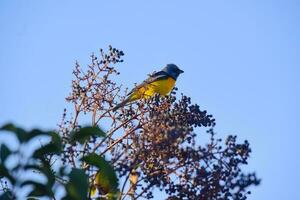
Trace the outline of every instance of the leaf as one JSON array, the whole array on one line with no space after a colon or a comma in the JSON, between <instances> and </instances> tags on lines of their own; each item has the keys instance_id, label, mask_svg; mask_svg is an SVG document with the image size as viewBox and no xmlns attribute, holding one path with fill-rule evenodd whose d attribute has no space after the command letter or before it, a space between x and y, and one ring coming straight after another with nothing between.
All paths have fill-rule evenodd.
<instances>
[{"instance_id":1,"label":"leaf","mask_svg":"<svg viewBox=\"0 0 300 200\"><path fill-rule=\"evenodd\" d=\"M0 154L1 162L4 163L6 159L11 153L10 149L4 144L3 143L0 147Z\"/></svg>"},{"instance_id":2,"label":"leaf","mask_svg":"<svg viewBox=\"0 0 300 200\"><path fill-rule=\"evenodd\" d=\"M63 146L62 145L62 140L58 133L52 131L48 133L51 135L51 142L55 144L59 147Z\"/></svg>"},{"instance_id":3,"label":"leaf","mask_svg":"<svg viewBox=\"0 0 300 200\"><path fill-rule=\"evenodd\" d=\"M63 198L65 199L80 200L85 200L87 199L88 191L88 178L84 171L85 170L73 168L69 176L70 179L67 185L66 186L67 195Z\"/></svg>"},{"instance_id":4,"label":"leaf","mask_svg":"<svg viewBox=\"0 0 300 200\"><path fill-rule=\"evenodd\" d=\"M7 169L4 165L5 164L1 164L0 167L0 178L3 178L4 177L8 179L12 184L13 185L14 185L16 181L12 175L10 175L9 171Z\"/></svg>"},{"instance_id":5,"label":"leaf","mask_svg":"<svg viewBox=\"0 0 300 200\"><path fill-rule=\"evenodd\" d=\"M27 142L37 136L43 135L48 136L52 136L52 140L55 139L56 141L61 138L60 137L58 134L52 131L43 131L38 129L34 129L28 132L21 128L17 127L13 124L9 123L1 127L0 130L9 131L15 133L18 139L21 143L23 142Z\"/></svg>"},{"instance_id":6,"label":"leaf","mask_svg":"<svg viewBox=\"0 0 300 200\"><path fill-rule=\"evenodd\" d=\"M25 141L27 132L24 129L16 127L16 126L10 123L9 123L5 125L0 128L0 130L9 131L15 133L20 143L24 142Z\"/></svg>"},{"instance_id":7,"label":"leaf","mask_svg":"<svg viewBox=\"0 0 300 200\"><path fill-rule=\"evenodd\" d=\"M4 192L0 197L0 200L8 200L15 199L15 198L11 192L12 191L8 191Z\"/></svg>"},{"instance_id":8,"label":"leaf","mask_svg":"<svg viewBox=\"0 0 300 200\"><path fill-rule=\"evenodd\" d=\"M31 130L28 134L27 132L25 140L28 141L34 138L35 137L40 136L44 136L42 135L47 136L51 136L56 132L50 131L43 131L38 129L35 129Z\"/></svg>"},{"instance_id":9,"label":"leaf","mask_svg":"<svg viewBox=\"0 0 300 200\"><path fill-rule=\"evenodd\" d=\"M61 137L56 133L54 132L49 132L50 136L51 134L52 139L50 143L43 146L38 149L34 152L32 157L37 158L43 159L46 155L56 154L60 154L61 153L62 145Z\"/></svg>"},{"instance_id":10,"label":"leaf","mask_svg":"<svg viewBox=\"0 0 300 200\"><path fill-rule=\"evenodd\" d=\"M50 164L46 162L41 162L44 164L40 165L26 165L24 166L24 170L35 170L41 173L47 177L47 186L51 188L54 185L55 181L55 175L52 169L51 168Z\"/></svg>"},{"instance_id":11,"label":"leaf","mask_svg":"<svg viewBox=\"0 0 300 200\"><path fill-rule=\"evenodd\" d=\"M90 196L93 197L96 195L97 189L93 184L90 188Z\"/></svg>"},{"instance_id":12,"label":"leaf","mask_svg":"<svg viewBox=\"0 0 300 200\"><path fill-rule=\"evenodd\" d=\"M33 165L28 164L30 165L25 165L24 168L24 170L35 170L40 171L40 166L38 165L31 164Z\"/></svg>"},{"instance_id":13,"label":"leaf","mask_svg":"<svg viewBox=\"0 0 300 200\"><path fill-rule=\"evenodd\" d=\"M32 191L28 194L28 197L37 197L44 196L53 197L54 195L53 190L52 192L51 187L49 187L46 185L30 180L26 181L21 184L21 187L28 185L32 185L34 187Z\"/></svg>"},{"instance_id":14,"label":"leaf","mask_svg":"<svg viewBox=\"0 0 300 200\"><path fill-rule=\"evenodd\" d=\"M37 136L44 135L49 135L49 132L45 132L38 129L34 129L30 131L26 136L26 141L28 141L33 138Z\"/></svg>"},{"instance_id":15,"label":"leaf","mask_svg":"<svg viewBox=\"0 0 300 200\"><path fill-rule=\"evenodd\" d=\"M117 200L120 194L119 192L115 192L113 193L108 193L107 196L107 200Z\"/></svg>"},{"instance_id":16,"label":"leaf","mask_svg":"<svg viewBox=\"0 0 300 200\"><path fill-rule=\"evenodd\" d=\"M76 141L82 144L86 141L92 136L105 137L106 135L104 131L103 131L98 127L84 127L80 129L72 134L71 139L71 141L76 142Z\"/></svg>"},{"instance_id":17,"label":"leaf","mask_svg":"<svg viewBox=\"0 0 300 200\"><path fill-rule=\"evenodd\" d=\"M55 144L54 143L50 143L48 144L47 144L39 148L34 152L32 157L42 159L46 158L45 157L45 156L53 154L59 154L61 152L61 148Z\"/></svg>"},{"instance_id":18,"label":"leaf","mask_svg":"<svg viewBox=\"0 0 300 200\"><path fill-rule=\"evenodd\" d=\"M94 153L93 153L81 159L88 164L96 167L100 169L99 170L96 175L95 183L96 183L98 187L106 193L111 193L115 194L118 190L118 179L114 169L109 162L108 162L102 157Z\"/></svg>"},{"instance_id":19,"label":"leaf","mask_svg":"<svg viewBox=\"0 0 300 200\"><path fill-rule=\"evenodd\" d=\"M45 162L43 166L42 166L40 171L46 176L48 180L47 182L47 186L51 188L54 185L55 181L55 175L50 165L45 165Z\"/></svg>"}]
</instances>

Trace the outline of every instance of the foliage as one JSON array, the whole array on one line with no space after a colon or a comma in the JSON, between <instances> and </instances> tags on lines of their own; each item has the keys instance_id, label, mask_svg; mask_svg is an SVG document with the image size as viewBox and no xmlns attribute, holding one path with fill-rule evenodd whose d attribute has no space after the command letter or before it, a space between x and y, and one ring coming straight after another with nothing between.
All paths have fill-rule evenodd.
<instances>
[{"instance_id":1,"label":"foliage","mask_svg":"<svg viewBox=\"0 0 300 200\"><path fill-rule=\"evenodd\" d=\"M163 97L156 95L151 98L140 100L113 111L114 106L126 98L127 90L114 81L119 73L116 69L117 65L123 62L122 57L125 53L110 46L107 54L100 49L100 58L94 55L91 56L91 62L84 71L77 61L73 73L75 78L72 82L72 91L66 99L74 108L73 117L65 108L58 132L44 132L40 130L26 131L11 125L4 126L2 130L9 131L15 134L20 142L20 146L26 145L34 138L42 136L50 136L52 141L35 150L29 158L19 163L17 167L9 167L4 163L6 159L14 154L22 154L21 148L17 151L13 151L2 143L1 150L1 180L10 183L3 185L3 196L14 195L14 191L31 184L34 188L27 194L33 196L48 196L54 198L59 187L63 188L65 192L64 199L148 199L155 198L154 188L159 189L169 200L186 199L246 199L249 192L249 186L258 185L260 181L254 173L246 174L242 171L242 166L246 165L251 151L248 141L239 143L236 136L229 135L224 141L216 137L214 130L216 124L215 119L198 105L192 103L191 98L182 94L178 96L176 87L169 96ZM24 172L29 169L37 171L47 177L46 183L37 182L32 180L20 180L16 175ZM81 127L83 116L90 119L91 127ZM100 125L106 128L106 132L99 128Z\"/></svg>"},{"instance_id":2,"label":"foliage","mask_svg":"<svg viewBox=\"0 0 300 200\"><path fill-rule=\"evenodd\" d=\"M55 200L55 194L59 193L58 188L63 188L66 194L62 198L65 200L82 200L87 199L89 185L87 176L84 169L72 168L61 165L55 166L55 163L62 153L62 140L58 133L51 131L44 131L36 129L29 131L27 131L12 124L7 124L0 128L2 135L6 132L16 136L18 145L17 150L13 150L4 143L0 145L0 179L2 190L0 197L0 199L22 199L29 198L34 199L42 197L48 197ZM101 129L94 127L83 127L76 134L103 136ZM93 158L93 155L88 155L89 163L97 163L97 168L107 168L107 161L103 158L99 156ZM33 142L42 139L46 139L50 137L50 142L42 145L36 149L31 149L34 151L27 156L25 150L30 150ZM107 176L102 178L105 182L113 183L117 183L115 171L111 168L106 171ZM72 141L80 142L82 141L82 137L74 137ZM10 158L16 162L11 163ZM29 172L30 176L26 178L26 176ZM44 177L46 181L40 180ZM100 158L102 162L98 163Z\"/></svg>"}]
</instances>

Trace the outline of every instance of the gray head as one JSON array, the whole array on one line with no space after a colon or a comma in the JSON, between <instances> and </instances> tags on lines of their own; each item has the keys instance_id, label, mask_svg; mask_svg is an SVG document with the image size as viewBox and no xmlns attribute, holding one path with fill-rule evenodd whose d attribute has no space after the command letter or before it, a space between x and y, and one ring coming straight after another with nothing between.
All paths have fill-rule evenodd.
<instances>
[{"instance_id":1,"label":"gray head","mask_svg":"<svg viewBox=\"0 0 300 200\"><path fill-rule=\"evenodd\" d=\"M167 73L167 74L176 80L180 74L184 72L184 71L180 69L174 64L167 64L166 67L165 67L161 70Z\"/></svg>"}]
</instances>

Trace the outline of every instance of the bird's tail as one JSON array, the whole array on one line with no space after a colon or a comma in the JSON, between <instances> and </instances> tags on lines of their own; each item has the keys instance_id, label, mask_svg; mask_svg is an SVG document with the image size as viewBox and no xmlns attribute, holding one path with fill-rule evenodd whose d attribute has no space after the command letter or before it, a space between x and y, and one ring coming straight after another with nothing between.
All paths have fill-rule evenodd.
<instances>
[{"instance_id":1,"label":"bird's tail","mask_svg":"<svg viewBox=\"0 0 300 200\"><path fill-rule=\"evenodd\" d=\"M129 97L122 102L116 105L116 106L111 110L115 112L116 110L124 106L129 102L130 102L130 97Z\"/></svg>"}]
</instances>

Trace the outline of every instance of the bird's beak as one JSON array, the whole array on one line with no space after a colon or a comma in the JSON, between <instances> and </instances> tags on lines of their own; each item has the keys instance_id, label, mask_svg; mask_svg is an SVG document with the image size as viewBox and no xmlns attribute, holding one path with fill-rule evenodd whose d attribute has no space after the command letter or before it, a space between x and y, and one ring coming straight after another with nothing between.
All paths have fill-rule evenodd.
<instances>
[{"instance_id":1,"label":"bird's beak","mask_svg":"<svg viewBox=\"0 0 300 200\"><path fill-rule=\"evenodd\" d=\"M184 73L184 71L179 69L180 74L181 73Z\"/></svg>"}]
</instances>

